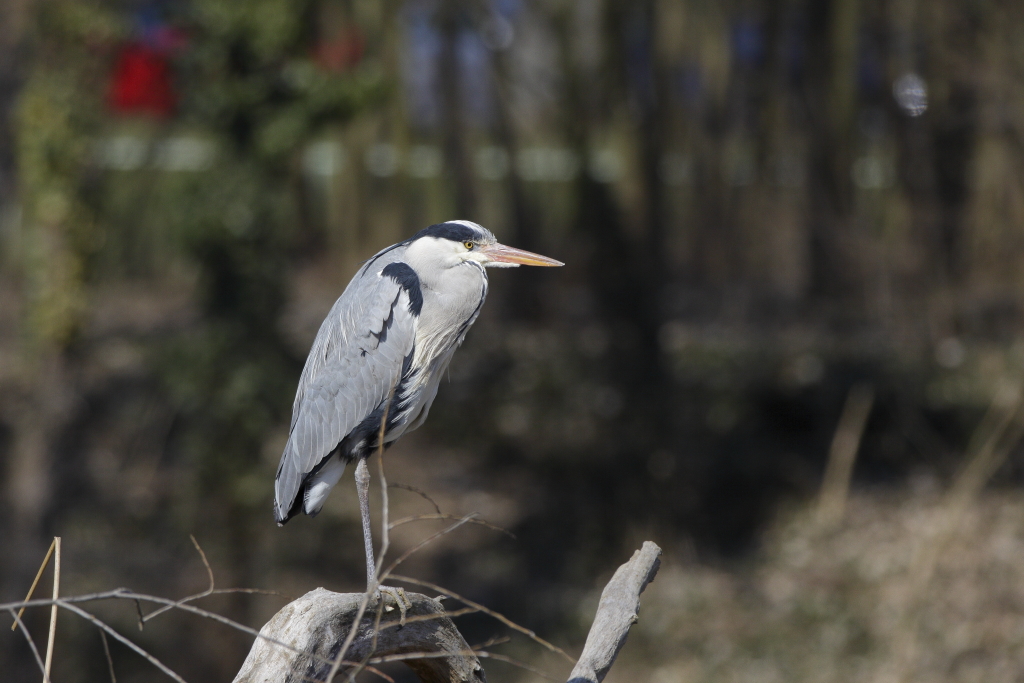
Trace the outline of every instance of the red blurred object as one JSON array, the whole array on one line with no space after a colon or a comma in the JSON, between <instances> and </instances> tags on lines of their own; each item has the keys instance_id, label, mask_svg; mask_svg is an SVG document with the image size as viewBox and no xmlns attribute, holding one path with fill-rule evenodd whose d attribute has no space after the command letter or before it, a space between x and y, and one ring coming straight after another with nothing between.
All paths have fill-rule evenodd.
<instances>
[{"instance_id":1,"label":"red blurred object","mask_svg":"<svg viewBox=\"0 0 1024 683\"><path fill-rule=\"evenodd\" d=\"M365 40L361 31L356 28L340 29L333 39L319 43L314 49L314 60L324 69L335 72L344 72L357 65L363 57L365 46Z\"/></svg>"},{"instance_id":2,"label":"red blurred object","mask_svg":"<svg viewBox=\"0 0 1024 683\"><path fill-rule=\"evenodd\" d=\"M129 43L122 48L115 63L108 95L109 106L116 112L124 114L146 114L162 118L171 116L178 101L171 82L171 72L168 59L165 53L141 43Z\"/></svg>"}]
</instances>

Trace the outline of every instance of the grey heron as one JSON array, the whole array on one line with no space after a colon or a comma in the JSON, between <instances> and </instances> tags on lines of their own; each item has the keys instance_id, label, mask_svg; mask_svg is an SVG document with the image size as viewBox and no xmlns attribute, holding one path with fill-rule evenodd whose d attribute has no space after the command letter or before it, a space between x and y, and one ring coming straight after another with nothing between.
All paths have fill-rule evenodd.
<instances>
[{"instance_id":1,"label":"grey heron","mask_svg":"<svg viewBox=\"0 0 1024 683\"><path fill-rule=\"evenodd\" d=\"M364 263L322 322L302 371L294 403L289 435L277 472L275 486L275 518L280 526L301 512L315 517L342 475L347 464L356 459L355 479L362 521L368 592L376 588L368 497L369 477L366 460L377 448L382 425L384 446L423 424L438 389L439 382L454 353L479 314L488 290L487 267L562 266L560 261L499 244L492 233L474 222L459 220L432 225L407 240L384 249Z\"/></svg>"}]
</instances>

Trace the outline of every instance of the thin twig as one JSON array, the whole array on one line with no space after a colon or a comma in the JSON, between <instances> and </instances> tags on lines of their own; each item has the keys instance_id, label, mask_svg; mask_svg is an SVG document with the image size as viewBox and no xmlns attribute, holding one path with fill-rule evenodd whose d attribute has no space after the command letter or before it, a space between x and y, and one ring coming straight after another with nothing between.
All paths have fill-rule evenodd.
<instances>
[{"instance_id":1,"label":"thin twig","mask_svg":"<svg viewBox=\"0 0 1024 683\"><path fill-rule=\"evenodd\" d=\"M371 642L366 655L363 659L350 673L348 679L348 683L355 683L355 677L365 668L376 649L380 630L380 625L384 611L385 601L384 594L381 592L374 623L372 630Z\"/></svg>"},{"instance_id":2,"label":"thin twig","mask_svg":"<svg viewBox=\"0 0 1024 683\"><path fill-rule=\"evenodd\" d=\"M508 636L496 636L480 644L471 646L471 648L474 652L480 650L509 642L512 639Z\"/></svg>"},{"instance_id":3,"label":"thin twig","mask_svg":"<svg viewBox=\"0 0 1024 683\"><path fill-rule=\"evenodd\" d=\"M436 513L441 514L442 512L440 506L424 491L416 487L402 483L392 483L388 487L403 489L417 494L429 502L435 509Z\"/></svg>"},{"instance_id":4,"label":"thin twig","mask_svg":"<svg viewBox=\"0 0 1024 683\"><path fill-rule=\"evenodd\" d=\"M368 591L364 595L345 641L333 663L329 674L325 680L329 683L333 680L343 662L344 655L353 642L358 629L372 594Z\"/></svg>"},{"instance_id":5,"label":"thin twig","mask_svg":"<svg viewBox=\"0 0 1024 683\"><path fill-rule=\"evenodd\" d=\"M55 604L65 607L69 604L90 602L113 599L120 599L133 601L137 605L142 601L151 602L182 610L204 618L208 618L296 653L302 654L301 650L293 646L265 635L257 630L232 620L216 613L161 597L135 593L122 588L106 592L63 598L57 600L43 599L33 600L26 603L19 602L6 604L0 604L0 609L11 610L25 603L27 607L48 606ZM309 655L325 664L334 661L325 658L321 658L315 655Z\"/></svg>"},{"instance_id":6,"label":"thin twig","mask_svg":"<svg viewBox=\"0 0 1024 683\"><path fill-rule=\"evenodd\" d=\"M383 573L382 580L387 578L393 570L413 554L438 538L455 530L470 521L476 513L471 513L454 524L443 529L428 537L399 556Z\"/></svg>"},{"instance_id":7,"label":"thin twig","mask_svg":"<svg viewBox=\"0 0 1024 683\"><path fill-rule=\"evenodd\" d=\"M168 676L179 683L186 683L181 677L148 652L127 638L122 635L90 613L72 604L66 602L58 599L57 604L75 613L99 627L140 655Z\"/></svg>"},{"instance_id":8,"label":"thin twig","mask_svg":"<svg viewBox=\"0 0 1024 683\"><path fill-rule=\"evenodd\" d=\"M370 659L370 663L384 663L423 659L433 659L450 657L454 655L471 656L494 659L505 662L524 669L549 680L561 680L548 673L507 656L483 651L467 650L469 651L421 652L401 653L381 656Z\"/></svg>"},{"instance_id":9,"label":"thin twig","mask_svg":"<svg viewBox=\"0 0 1024 683\"><path fill-rule=\"evenodd\" d=\"M225 589L217 589L186 597L175 601L171 601L167 604L147 614L143 617L144 621L148 621L156 616L181 605L184 605L199 599L216 595L241 593L246 594L273 595L274 596L287 598L289 597L277 591L264 589L246 588L229 588Z\"/></svg>"},{"instance_id":10,"label":"thin twig","mask_svg":"<svg viewBox=\"0 0 1024 683\"><path fill-rule=\"evenodd\" d=\"M50 683L48 675L46 672L45 666L37 648L28 631L21 619L20 614L15 612L12 607L7 610L14 618L14 627L20 628L31 650L39 668L44 677L44 683Z\"/></svg>"},{"instance_id":11,"label":"thin twig","mask_svg":"<svg viewBox=\"0 0 1024 683\"><path fill-rule=\"evenodd\" d=\"M479 651L475 653L478 657L492 659L504 662L531 672L549 680L559 681L560 679L548 673L505 655L483 651Z\"/></svg>"},{"instance_id":12,"label":"thin twig","mask_svg":"<svg viewBox=\"0 0 1024 683\"><path fill-rule=\"evenodd\" d=\"M111 683L116 683L116 678L111 654L105 631L101 629L99 629L104 651L108 666L111 679Z\"/></svg>"},{"instance_id":13,"label":"thin twig","mask_svg":"<svg viewBox=\"0 0 1024 683\"><path fill-rule=\"evenodd\" d=\"M431 520L455 520L463 518L455 515L439 513L437 514L423 514L402 518L390 524L390 529L406 524L418 521ZM510 531L479 518L470 519L470 523L479 525L502 533L514 540L518 538Z\"/></svg>"},{"instance_id":14,"label":"thin twig","mask_svg":"<svg viewBox=\"0 0 1024 683\"><path fill-rule=\"evenodd\" d=\"M209 581L209 586L206 592L206 594L212 593L215 588L214 574L206 556L205 553L196 539L194 535L190 534L189 537L200 556L208 575Z\"/></svg>"},{"instance_id":15,"label":"thin twig","mask_svg":"<svg viewBox=\"0 0 1024 683\"><path fill-rule=\"evenodd\" d=\"M478 608L466 607L449 612L443 612L431 614L417 615L407 617L404 625L399 621L392 621L385 624L381 627L381 630L386 630L390 628L397 628L414 623L434 620L446 618L451 618L479 612Z\"/></svg>"},{"instance_id":16,"label":"thin twig","mask_svg":"<svg viewBox=\"0 0 1024 683\"><path fill-rule=\"evenodd\" d=\"M390 578L403 582L432 589L475 608L530 638L551 651L561 655L570 662L576 664L575 660L563 650L538 636L531 630L517 624L503 615L480 604L459 595L439 585L405 576L392 574Z\"/></svg>"},{"instance_id":17,"label":"thin twig","mask_svg":"<svg viewBox=\"0 0 1024 683\"><path fill-rule=\"evenodd\" d=\"M50 680L50 675L54 645L57 614L58 607L55 603L51 608L51 612L48 635L46 655L45 660L44 683ZM54 547L54 567L52 589L52 598L56 601L59 596L60 575L61 563L61 537L54 537L53 545Z\"/></svg>"},{"instance_id":18,"label":"thin twig","mask_svg":"<svg viewBox=\"0 0 1024 683\"><path fill-rule=\"evenodd\" d=\"M395 683L394 679L379 669L368 664L363 669L376 675L390 683ZM328 683L327 679L319 679L302 676L299 680L309 683ZM345 661L341 664L352 666L356 666L359 662L349 661Z\"/></svg>"},{"instance_id":19,"label":"thin twig","mask_svg":"<svg viewBox=\"0 0 1024 683\"><path fill-rule=\"evenodd\" d=\"M203 592L184 598L180 602L192 601L213 594L215 590L214 574L205 554L195 538L191 533L190 538L194 546L198 552L206 569L209 580L209 587ZM145 616L140 618L140 631L142 624L156 616L173 608L172 606L166 606L152 612Z\"/></svg>"},{"instance_id":20,"label":"thin twig","mask_svg":"<svg viewBox=\"0 0 1024 683\"><path fill-rule=\"evenodd\" d=\"M52 541L50 546L46 554L29 589L24 602L27 603L31 598L54 550L55 541ZM24 614L25 607L23 606L18 612L16 618L12 624L11 630L14 631L18 625L18 621Z\"/></svg>"}]
</instances>

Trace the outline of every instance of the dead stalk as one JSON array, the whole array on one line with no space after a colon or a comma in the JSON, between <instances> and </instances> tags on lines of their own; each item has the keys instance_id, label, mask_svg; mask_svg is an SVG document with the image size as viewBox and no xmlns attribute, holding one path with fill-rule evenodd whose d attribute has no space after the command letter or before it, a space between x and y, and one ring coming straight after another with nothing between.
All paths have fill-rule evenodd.
<instances>
[{"instance_id":1,"label":"dead stalk","mask_svg":"<svg viewBox=\"0 0 1024 683\"><path fill-rule=\"evenodd\" d=\"M55 544L54 540L51 544L45 556L29 589L24 602L30 601L34 592L54 550ZM10 630L14 631L18 626L18 622L24 613L25 607L23 606L18 612Z\"/></svg>"},{"instance_id":2,"label":"dead stalk","mask_svg":"<svg viewBox=\"0 0 1024 683\"><path fill-rule=\"evenodd\" d=\"M50 679L50 675L54 645L57 614L58 608L56 602L51 608L51 612L45 661L44 679L44 683L47 683ZM54 571L53 578L52 597L55 602L59 596L61 560L61 537L54 537L53 543L54 553Z\"/></svg>"},{"instance_id":3,"label":"dead stalk","mask_svg":"<svg viewBox=\"0 0 1024 683\"><path fill-rule=\"evenodd\" d=\"M817 521L819 528L832 528L841 521L845 511L856 456L874 401L874 390L869 384L856 384L850 390L830 447L827 465L821 489L817 511Z\"/></svg>"}]
</instances>

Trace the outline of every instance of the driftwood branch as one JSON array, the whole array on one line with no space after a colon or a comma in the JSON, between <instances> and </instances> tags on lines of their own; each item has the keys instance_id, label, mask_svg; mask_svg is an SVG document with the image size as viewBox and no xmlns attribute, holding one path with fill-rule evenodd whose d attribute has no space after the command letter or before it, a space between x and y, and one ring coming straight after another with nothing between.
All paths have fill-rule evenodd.
<instances>
[{"instance_id":1,"label":"driftwood branch","mask_svg":"<svg viewBox=\"0 0 1024 683\"><path fill-rule=\"evenodd\" d=\"M654 578L660 565L661 548L652 542L646 540L641 549L634 553L631 559L619 567L603 591L596 614L583 651L570 676L569 683L601 683L625 642L629 629L638 619L640 594Z\"/></svg>"},{"instance_id":2,"label":"driftwood branch","mask_svg":"<svg viewBox=\"0 0 1024 683\"><path fill-rule=\"evenodd\" d=\"M234 683L282 683L294 681L325 681L357 615L362 614L355 636L343 656L342 673L355 670L360 663L400 660L405 662L424 683L467 683L487 680L478 659L437 600L415 593L406 594L411 603L403 627L399 611L390 596L381 596L388 601L375 637L374 628L379 606L374 599L363 610L364 593L340 594L318 588L284 607L262 628ZM612 665L638 615L640 594L657 573L661 549L653 542L645 542L632 558L618 569L603 591L595 619L582 654L570 676L570 683L600 683Z\"/></svg>"},{"instance_id":3,"label":"driftwood branch","mask_svg":"<svg viewBox=\"0 0 1024 683\"><path fill-rule=\"evenodd\" d=\"M285 606L264 626L234 681L238 683L283 683L287 681L325 681L365 597L362 593L341 594L318 588ZM422 652L422 658L404 660L424 683L464 683L486 680L479 662L438 601L421 594L406 593L410 603L405 626L400 626L400 615L392 597L382 595L389 605L382 618L374 649L374 627L379 606L373 599L365 610L352 643L344 654L344 661L352 664L340 667L342 673L365 659ZM286 644L296 650L285 649L268 639Z\"/></svg>"}]
</instances>

